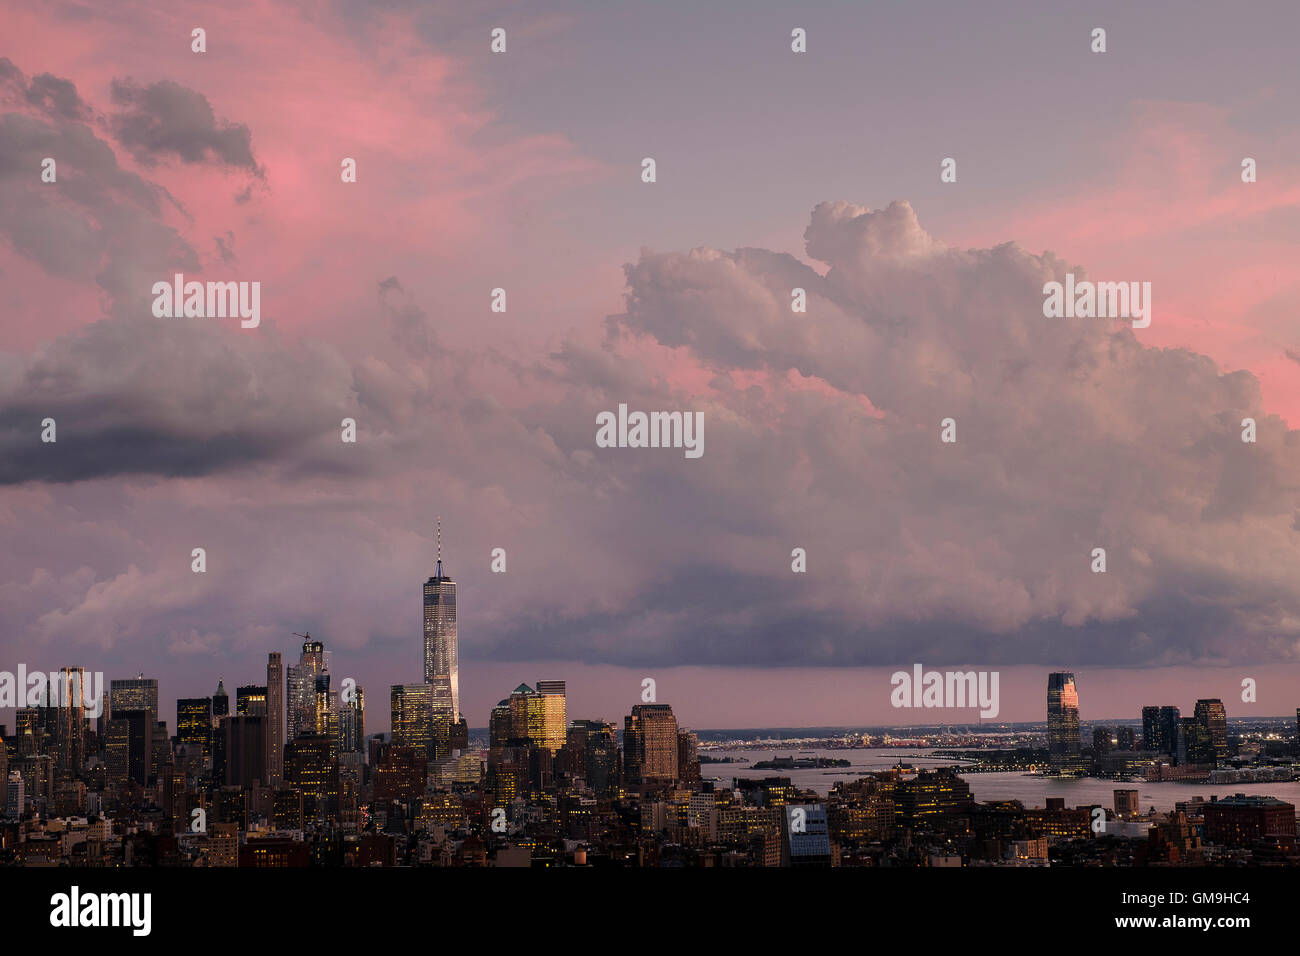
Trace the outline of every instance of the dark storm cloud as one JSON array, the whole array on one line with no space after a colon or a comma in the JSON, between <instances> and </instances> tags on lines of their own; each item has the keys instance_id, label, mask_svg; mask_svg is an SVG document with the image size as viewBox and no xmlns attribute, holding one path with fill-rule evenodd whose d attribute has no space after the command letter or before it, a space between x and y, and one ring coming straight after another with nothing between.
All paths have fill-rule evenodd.
<instances>
[{"instance_id":1,"label":"dark storm cloud","mask_svg":"<svg viewBox=\"0 0 1300 956\"><path fill-rule=\"evenodd\" d=\"M48 640L166 641L170 653L201 653L232 633L237 643L319 622L354 648L419 629L411 573L428 562L431 518L442 513L462 596L463 659L572 659L647 667L700 664L771 666L928 663L1156 665L1220 661L1226 652L1261 661L1298 656L1300 435L1261 408L1257 381L1185 350L1150 348L1122 324L1043 319L1041 285L1066 267L1011 245L955 251L926 235L905 203L880 212L836 202L816 209L806 239L828 272L761 249L644 254L628 268L627 308L598 335L562 342L544 359L510 359L489 348L454 353L439 343L436 320L393 278L370 277L379 302L363 345L340 354L194 320L105 321L0 367L0 423L7 482L53 483L115 476L197 476L195 489L160 481L146 516L100 529L87 549L106 553L93 582L56 555L50 572L17 590L17 624ZM594 416L625 402L633 409L703 411L706 454L688 461L675 449L597 449ZM176 578L178 562L198 540L224 558L207 575ZM44 509L20 536L30 542L68 519ZM115 493L120 479L78 482L77 498ZM510 574L490 574L485 556L497 545L509 548ZM353 413L361 426L358 446L338 442L338 421ZM59 419L59 445L39 444L39 420ZM790 288L808 289L809 313L790 312ZM1258 443L1240 442L1240 420L1258 419ZM957 444L939 442L942 418L957 419ZM791 549L807 549L808 574L791 573ZM1089 571L1094 547L1107 549L1107 574Z\"/></svg>"},{"instance_id":2,"label":"dark storm cloud","mask_svg":"<svg viewBox=\"0 0 1300 956\"><path fill-rule=\"evenodd\" d=\"M29 82L23 72L9 59L0 57L0 90L8 101L22 101L56 119L72 121L88 121L94 117L93 111L77 92L75 84L68 80L46 73L39 74Z\"/></svg>"},{"instance_id":3,"label":"dark storm cloud","mask_svg":"<svg viewBox=\"0 0 1300 956\"><path fill-rule=\"evenodd\" d=\"M115 137L141 162L151 164L164 158L175 157L186 163L212 163L242 169L261 178L263 172L252 153L251 132L246 125L218 122L205 95L169 80L163 80L145 86L137 85L129 78L112 84L112 101L122 109L110 118Z\"/></svg>"},{"instance_id":4,"label":"dark storm cloud","mask_svg":"<svg viewBox=\"0 0 1300 956\"><path fill-rule=\"evenodd\" d=\"M339 423L352 405L350 376L344 363L329 349L315 346L281 347L259 329L259 340L198 320L104 320L62 339L23 361L11 360L0 367L0 483L80 481L122 475L194 476L217 473L260 462L284 459L311 460L310 444L317 440L339 441ZM41 421L55 419L57 442L40 441Z\"/></svg>"},{"instance_id":5,"label":"dark storm cloud","mask_svg":"<svg viewBox=\"0 0 1300 956\"><path fill-rule=\"evenodd\" d=\"M17 113L0 116L0 233L8 238L18 253L33 260L52 275L96 284L108 293L114 313L123 316L149 312L148 289L159 276L198 268L199 257L177 231L159 218L163 202L169 199L165 191L120 166L111 148L82 123L53 123ZM43 158L57 159L58 187L40 181Z\"/></svg>"}]
</instances>

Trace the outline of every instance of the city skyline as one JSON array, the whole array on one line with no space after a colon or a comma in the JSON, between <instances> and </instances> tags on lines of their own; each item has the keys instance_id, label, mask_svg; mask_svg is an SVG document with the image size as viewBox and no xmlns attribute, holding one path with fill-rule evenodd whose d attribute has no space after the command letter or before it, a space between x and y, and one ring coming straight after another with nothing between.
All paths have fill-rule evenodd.
<instances>
[{"instance_id":1,"label":"city skyline","mask_svg":"<svg viewBox=\"0 0 1300 956\"><path fill-rule=\"evenodd\" d=\"M195 904L285 869L276 891L235 907L235 925L268 944L316 942L300 914L347 886L379 905L321 924L332 944L364 943L460 869L526 868L555 891L555 869L854 869L857 895L916 922L936 907L930 871L964 869L970 914L1002 916L1026 939L1088 938L1090 928L1240 929L1284 918L1285 873L1300 869L1300 140L1296 0L930 3L356 0L0 4L0 787L0 868L18 873L17 922L149 936L179 945L194 935ZM638 898L645 912L680 904L666 893Z\"/></svg>"},{"instance_id":2,"label":"city skyline","mask_svg":"<svg viewBox=\"0 0 1300 956\"><path fill-rule=\"evenodd\" d=\"M443 571L441 521L438 517L434 543L434 573L423 584L422 662L426 685L431 687L428 707L437 710L436 700L446 699L451 715L465 715L451 703L453 687L459 688L459 645L455 581ZM1035 704L1022 690L1038 671L1034 667L1007 668L1014 675L1006 705L1020 717L1001 715L996 718L982 718L976 705L964 709L951 707L928 712L933 719L895 720L861 718L856 720L793 722L777 720L752 720L726 724L692 722L701 730L749 729L763 727L792 729L835 726L900 728L931 727L944 724L989 727L1005 724L1032 724L1041 722L1030 714ZM268 680L273 670L284 671L285 682L276 681L277 692L288 702L277 719L286 722L287 730L282 739L292 739L300 725L316 723L321 679L328 696L333 649L326 650L324 641L312 640L310 632L293 633L294 637L304 639L298 665L280 666L281 652L269 651L266 669ZM1108 721L1145 721L1146 704L1138 714L1107 712L1082 717L1073 673L1049 674L1049 703L1046 724L1051 735L1053 703L1051 681L1060 676L1068 683L1067 697L1072 700L1073 726L1076 739L1080 719L1092 724ZM106 707L114 695L150 693L157 702L159 680L139 672L135 678L116 678L106 674ZM1271 712L1255 700L1244 701L1232 716L1236 718L1285 718L1292 708L1285 702L1281 711ZM190 697L161 698L177 702L176 710L154 708L160 719L170 716L169 726L178 727L181 702ZM602 709L592 713L609 713L617 710L619 704L609 705L619 694L607 695L608 687L600 687L594 698L605 702ZM1098 679L1097 686L1129 699L1134 690L1121 686L1117 689L1115 679ZM842 668L830 673L840 681L858 682L865 669ZM1190 697L1197 707L1206 699L1202 687L1179 686L1177 694ZM388 720L373 717L384 712L377 707L367 723L391 734L391 711ZM890 696L886 694L875 697L875 706L867 707L873 714L900 714L897 710L885 711L881 703ZM1152 685L1143 691L1168 698L1171 692L1168 685ZM1224 669L1217 686L1236 679L1242 669ZM1271 674L1262 682L1267 686L1285 687L1287 682ZM491 719L480 725L468 723L470 731L490 732ZM265 727L267 752L274 752L272 726ZM872 669L881 681L889 682L885 669ZM0 724L8 711L11 718L16 709L0 707ZM543 666L551 671L567 669L548 661ZM698 676L705 680L717 669L705 669ZM506 668L521 670L532 665L508 664ZM1260 681L1251 676L1252 690L1257 692ZM488 688L476 697L491 697L494 691ZM592 687L578 691L584 701ZM659 672L672 675L678 668L665 668ZM1129 675L1129 679L1141 684L1141 675ZM365 680L352 677L353 683L364 687ZM399 686L415 686L391 684L395 696ZM572 668L584 670L586 665L568 665ZM224 684L224 676L218 676L218 686ZM501 665L488 665L488 669L499 669ZM493 706L479 708L490 713ZM474 662L480 670L484 662ZM205 680L196 676L191 682ZM248 689L242 684L236 691ZM805 706L798 700L796 708ZM1107 673L1094 669L1095 674Z\"/></svg>"}]
</instances>

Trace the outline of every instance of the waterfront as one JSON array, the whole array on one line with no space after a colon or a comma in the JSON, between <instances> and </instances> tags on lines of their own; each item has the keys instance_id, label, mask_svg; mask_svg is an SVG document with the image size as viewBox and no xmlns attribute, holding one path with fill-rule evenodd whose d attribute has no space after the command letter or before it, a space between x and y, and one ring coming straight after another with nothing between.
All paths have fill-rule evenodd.
<instances>
[{"instance_id":1,"label":"waterfront","mask_svg":"<svg viewBox=\"0 0 1300 956\"><path fill-rule=\"evenodd\" d=\"M1238 793L1273 796L1300 807L1300 781L1228 784L1127 782L1088 777L1068 778L1033 776L1019 771L963 774L976 801L1019 800L1025 807L1044 807L1049 796L1063 798L1067 807L1096 804L1111 808L1115 789L1138 789L1140 809L1172 810L1176 803L1199 797L1226 796ZM706 750L707 756L744 758L747 763L702 765L701 772L705 778L718 777L728 786L732 777L759 778L773 776L789 777L795 786L813 790L824 796L837 781L855 779L864 773L884 771L901 762L919 769L958 765L953 759L935 757L925 749L835 749L800 751L780 748L760 750ZM780 771L751 769L751 763L771 759L775 756L815 756L849 760L850 767Z\"/></svg>"}]
</instances>

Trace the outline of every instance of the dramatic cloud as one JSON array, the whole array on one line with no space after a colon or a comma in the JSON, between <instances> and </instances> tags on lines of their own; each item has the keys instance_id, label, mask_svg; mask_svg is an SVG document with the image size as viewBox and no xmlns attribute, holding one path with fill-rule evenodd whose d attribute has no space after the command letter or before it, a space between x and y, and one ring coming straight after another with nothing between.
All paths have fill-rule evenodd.
<instances>
[{"instance_id":1,"label":"dramatic cloud","mask_svg":"<svg viewBox=\"0 0 1300 956\"><path fill-rule=\"evenodd\" d=\"M351 401L347 366L329 347L279 347L263 338L223 334L214 323L138 319L100 321L76 336L62 338L24 363L9 362L0 377L0 484L31 480L74 481L120 474L190 475L211 474L256 461L303 454L303 448L326 433L337 441L339 423ZM58 441L33 447L32 427L47 417L56 420Z\"/></svg>"},{"instance_id":2,"label":"dramatic cloud","mask_svg":"<svg viewBox=\"0 0 1300 956\"><path fill-rule=\"evenodd\" d=\"M836 202L815 209L806 242L828 267L824 276L792 257L755 249L642 255L628 270L627 310L609 320L603 346L572 339L541 362L448 350L396 276L382 280L370 349L346 361L330 351L303 351L267 336L175 320L98 324L3 376L8 478L58 481L123 473L212 476L204 494L152 492L160 516L184 506L192 538L227 539L232 482L241 489L240 536L206 600L149 614L150 594L174 573L183 542L122 551L111 588L102 578L38 627L50 636L84 627L76 608L94 596L97 622L118 620L113 640L161 628L186 647L193 617L251 642L267 628L309 618L357 648L404 641L413 570L427 557L427 523L436 509L452 524L453 561L473 613L465 657L579 659L620 664L889 665L901 660L1145 664L1296 656L1299 436L1260 408L1256 380L1186 351L1149 349L1122 322L1044 319L1041 287L1066 267L1008 244L987 250L951 250L924 233L906 202L878 211ZM677 450L595 448L595 414L618 406L704 411L705 457L689 461ZM58 449L35 445L36 422L47 413L61 420ZM349 408L361 424L361 443L343 447L334 428ZM511 573L491 576L480 558L496 545L509 549ZM790 288L808 290L808 313L790 312ZM808 574L790 572L791 548L808 550ZM1241 442L1242 418L1258 420L1258 442ZM940 442L940 420L956 419L957 443ZM1107 549L1108 573L1090 572L1095 547ZM232 609L218 593L263 594ZM348 595L309 582L349 580ZM83 589L73 566L52 573ZM264 592L268 575L286 585Z\"/></svg>"},{"instance_id":3,"label":"dramatic cloud","mask_svg":"<svg viewBox=\"0 0 1300 956\"><path fill-rule=\"evenodd\" d=\"M5 146L0 166L0 234L7 238L17 253L37 263L48 275L95 284L109 296L110 306L118 316L148 314L148 293L153 281L176 270L196 270L200 260L178 231L162 219L162 207L170 199L165 190L120 167L112 148L82 123L52 123L19 113L0 115L0 142ZM57 185L41 180L42 162L47 157L57 160Z\"/></svg>"},{"instance_id":4,"label":"dramatic cloud","mask_svg":"<svg viewBox=\"0 0 1300 956\"><path fill-rule=\"evenodd\" d=\"M441 514L446 564L459 582L464 682L495 680L513 661L572 661L654 675L676 667L817 673L833 666L1135 667L1300 659L1300 440L1262 399L1255 375L1215 366L1219 334L1247 335L1265 359L1228 355L1283 394L1297 367L1286 292L1296 179L1280 162L1293 138L1231 110L1201 138L1196 114L1137 138L1110 94L1085 123L1059 117L1068 89L1030 90L1052 137L1010 121L971 128L963 156L1024 158L1048 141L1056 152L1029 162L963 161L962 188L939 184L921 130L934 107L980 116L1022 91L946 84L878 102L884 126L841 123L860 82L860 57L778 77L752 55L720 66L714 51L674 49L672 72L629 94L589 80L663 63L654 43L606 43L629 33L625 12L533 19L511 12L511 55L490 56L480 18L410 4L262 8L234 3L204 14L221 50L192 55L185 21L75 7L60 21L17 9L12 30L27 73L0 59L0 266L6 339L0 358L0 626L8 659L159 672L169 697L255 679L267 650L293 651L290 632L311 630L370 691L382 727L384 685L421 675L420 584L432 568L432 522ZM1042 284L1065 275L1154 282L1153 325L1042 317ZM261 282L263 323L152 317L150 288L178 271L188 279ZM704 414L704 453L596 447L596 416L620 406ZM784 142L729 99L733 91L804 117L810 136ZM916 201L869 208L820 198L858 194L872 182ZM1227 99L1284 83L1256 56ZM1219 281L1225 222L1239 238L1231 283ZM1241 183L1236 156L1271 156L1257 184ZM656 149L662 181L641 184L635 160ZM508 286L509 313L490 312L488 291ZM58 184L40 181L43 158L58 158ZM1108 192L1125 155L1143 162ZM807 574L791 573L791 549L807 549ZM507 550L508 573L490 572L491 549ZM341 158L358 159L357 182L340 180ZM1108 573L1091 573L1093 548L1106 548ZM357 443L340 441L342 418L357 420ZM42 419L57 420L58 442L40 441ZM190 571L193 548L207 550L207 573ZM684 112L664 104L690 96L708 106ZM807 290L808 312L791 312L793 288ZM1258 441L1242 443L1242 419L1255 418ZM956 420L957 443L939 441L946 418ZM492 702L530 672L487 689ZM771 49L758 23L751 49ZM1113 148L1115 163L1079 150Z\"/></svg>"},{"instance_id":5,"label":"dramatic cloud","mask_svg":"<svg viewBox=\"0 0 1300 956\"><path fill-rule=\"evenodd\" d=\"M161 158L176 157L187 163L213 163L245 170L259 177L263 174L252 152L251 133L246 125L218 122L206 96L167 79L142 87L129 79L112 84L112 101L123 109L111 117L113 131L118 140L143 164L153 164Z\"/></svg>"}]
</instances>

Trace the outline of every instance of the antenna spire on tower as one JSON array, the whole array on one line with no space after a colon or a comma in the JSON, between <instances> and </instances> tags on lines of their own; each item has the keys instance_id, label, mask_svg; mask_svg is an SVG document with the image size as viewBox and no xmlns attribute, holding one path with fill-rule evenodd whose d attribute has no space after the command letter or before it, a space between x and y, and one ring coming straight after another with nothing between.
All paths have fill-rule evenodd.
<instances>
[{"instance_id":1,"label":"antenna spire on tower","mask_svg":"<svg viewBox=\"0 0 1300 956\"><path fill-rule=\"evenodd\" d=\"M440 514L436 519L436 555L437 559L436 576L440 578L443 577L441 561L441 531Z\"/></svg>"}]
</instances>

